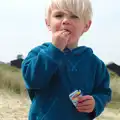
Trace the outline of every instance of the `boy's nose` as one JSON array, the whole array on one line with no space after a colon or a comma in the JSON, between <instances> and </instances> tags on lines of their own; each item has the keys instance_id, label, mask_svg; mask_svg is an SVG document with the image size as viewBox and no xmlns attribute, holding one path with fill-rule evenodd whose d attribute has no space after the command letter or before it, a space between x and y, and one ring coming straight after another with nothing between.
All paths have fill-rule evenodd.
<instances>
[{"instance_id":1,"label":"boy's nose","mask_svg":"<svg viewBox=\"0 0 120 120\"><path fill-rule=\"evenodd\" d=\"M68 18L64 18L62 22L62 24L66 24L66 25L70 24L70 19Z\"/></svg>"}]
</instances>

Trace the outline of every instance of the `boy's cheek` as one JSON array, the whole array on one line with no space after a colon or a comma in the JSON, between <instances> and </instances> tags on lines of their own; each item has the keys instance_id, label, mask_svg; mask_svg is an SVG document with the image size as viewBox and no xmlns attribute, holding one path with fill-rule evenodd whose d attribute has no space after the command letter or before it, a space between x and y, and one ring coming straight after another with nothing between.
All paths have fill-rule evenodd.
<instances>
[{"instance_id":1,"label":"boy's cheek","mask_svg":"<svg viewBox=\"0 0 120 120\"><path fill-rule=\"evenodd\" d=\"M61 29L60 28L60 24L57 24L53 27L54 31L60 31Z\"/></svg>"}]
</instances>

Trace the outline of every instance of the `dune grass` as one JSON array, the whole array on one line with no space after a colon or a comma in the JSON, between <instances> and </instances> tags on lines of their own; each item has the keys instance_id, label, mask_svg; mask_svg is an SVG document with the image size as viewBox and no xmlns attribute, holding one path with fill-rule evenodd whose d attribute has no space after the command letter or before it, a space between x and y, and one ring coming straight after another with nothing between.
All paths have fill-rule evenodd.
<instances>
[{"instance_id":1,"label":"dune grass","mask_svg":"<svg viewBox=\"0 0 120 120\"><path fill-rule=\"evenodd\" d=\"M8 91L12 91L18 94L22 94L26 93L26 92L23 80L21 79L23 79L22 76L20 69L18 69L14 67L12 67L6 64L0 64L0 88L10 90Z\"/></svg>"}]
</instances>

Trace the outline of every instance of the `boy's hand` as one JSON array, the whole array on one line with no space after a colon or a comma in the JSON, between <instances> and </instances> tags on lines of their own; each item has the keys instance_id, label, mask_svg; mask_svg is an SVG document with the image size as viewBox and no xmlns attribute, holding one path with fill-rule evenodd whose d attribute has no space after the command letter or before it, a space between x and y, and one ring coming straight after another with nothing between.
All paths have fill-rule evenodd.
<instances>
[{"instance_id":1,"label":"boy's hand","mask_svg":"<svg viewBox=\"0 0 120 120\"><path fill-rule=\"evenodd\" d=\"M53 33L52 40L52 44L56 46L56 47L62 51L63 51L66 46L68 41L70 37L70 32L66 31L67 30L63 30L61 31L57 31L54 35Z\"/></svg>"},{"instance_id":2,"label":"boy's hand","mask_svg":"<svg viewBox=\"0 0 120 120\"><path fill-rule=\"evenodd\" d=\"M85 95L87 96L82 96L78 97L78 102L76 107L79 112L85 112L89 113L93 111L95 107L95 101L93 97L89 95Z\"/></svg>"}]
</instances>

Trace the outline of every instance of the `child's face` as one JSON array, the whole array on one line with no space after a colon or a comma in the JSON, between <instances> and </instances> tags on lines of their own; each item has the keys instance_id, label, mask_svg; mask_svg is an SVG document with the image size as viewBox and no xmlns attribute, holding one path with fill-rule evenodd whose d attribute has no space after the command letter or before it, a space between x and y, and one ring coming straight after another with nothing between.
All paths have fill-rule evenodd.
<instances>
[{"instance_id":1,"label":"child's face","mask_svg":"<svg viewBox=\"0 0 120 120\"><path fill-rule=\"evenodd\" d=\"M78 42L79 39L81 35L89 29L91 22L87 23L89 24L83 24L85 23L76 16L71 13L72 12L64 11L60 10L55 7L53 9L52 7L51 13L49 17L49 21L47 21L47 24L50 31L51 29L52 34L53 34L58 31L65 30L69 31L70 33L70 40L69 38L67 46L75 46Z\"/></svg>"}]
</instances>

